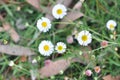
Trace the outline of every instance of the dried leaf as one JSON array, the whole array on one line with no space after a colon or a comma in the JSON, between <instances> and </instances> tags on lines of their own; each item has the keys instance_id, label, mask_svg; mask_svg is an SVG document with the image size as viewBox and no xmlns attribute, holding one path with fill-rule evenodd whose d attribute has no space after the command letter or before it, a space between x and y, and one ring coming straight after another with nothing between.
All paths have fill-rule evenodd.
<instances>
[{"instance_id":1,"label":"dried leaf","mask_svg":"<svg viewBox=\"0 0 120 80\"><path fill-rule=\"evenodd\" d=\"M72 0L57 0L56 4L57 3L60 4L60 3L66 6L67 8L72 2Z\"/></svg>"},{"instance_id":2,"label":"dried leaf","mask_svg":"<svg viewBox=\"0 0 120 80\"><path fill-rule=\"evenodd\" d=\"M46 17L52 21L54 20L54 17L50 14L46 14L45 17Z\"/></svg>"},{"instance_id":3,"label":"dried leaf","mask_svg":"<svg viewBox=\"0 0 120 80\"><path fill-rule=\"evenodd\" d=\"M49 65L42 67L39 71L41 79L42 78L49 77L60 73L61 70L65 71L70 65L70 61L69 60L61 59L62 60L58 60L49 64Z\"/></svg>"},{"instance_id":4,"label":"dried leaf","mask_svg":"<svg viewBox=\"0 0 120 80\"><path fill-rule=\"evenodd\" d=\"M3 21L3 18L1 14L0 15L0 20Z\"/></svg>"},{"instance_id":5,"label":"dried leaf","mask_svg":"<svg viewBox=\"0 0 120 80\"><path fill-rule=\"evenodd\" d=\"M3 25L3 29L9 33L13 41L17 43L20 39L20 37L16 31L15 32L14 28L12 28L8 22L5 22L1 25ZM4 20L2 16L3 15L0 15L0 19L3 23Z\"/></svg>"},{"instance_id":6,"label":"dried leaf","mask_svg":"<svg viewBox=\"0 0 120 80\"><path fill-rule=\"evenodd\" d=\"M38 10L44 13L46 13L46 17L50 19L51 20L55 19L54 18L52 15L52 11L51 13L52 10L52 7L48 7L40 8L40 1L38 0L26 0L27 2L28 3L34 7ZM51 12L48 12L49 11Z\"/></svg>"},{"instance_id":7,"label":"dried leaf","mask_svg":"<svg viewBox=\"0 0 120 80\"><path fill-rule=\"evenodd\" d=\"M28 3L37 9L37 10L42 11L42 9L40 7L40 0L26 0L27 2Z\"/></svg>"},{"instance_id":8,"label":"dried leaf","mask_svg":"<svg viewBox=\"0 0 120 80\"><path fill-rule=\"evenodd\" d=\"M63 0L57 0L56 3L57 4L61 4L65 1ZM70 0L68 0L68 1L69 1Z\"/></svg>"},{"instance_id":9,"label":"dried leaf","mask_svg":"<svg viewBox=\"0 0 120 80\"><path fill-rule=\"evenodd\" d=\"M40 0L26 0L26 2L33 6L35 8L39 11L43 13L49 13L50 10L48 9L51 7L40 7L40 4L41 6Z\"/></svg>"},{"instance_id":10,"label":"dried leaf","mask_svg":"<svg viewBox=\"0 0 120 80\"><path fill-rule=\"evenodd\" d=\"M89 51L92 49L89 47L80 47L80 49L84 52L82 53L87 55L85 57L84 55L85 58L85 60L83 60L82 59L77 57L73 58L71 57L68 59L63 59L52 62L54 61L52 61L47 65L46 65L39 70L40 76L42 78L49 77L54 75L59 74L59 73L61 70L65 71L70 65L70 63L77 62L85 64L88 62L86 61L84 61L87 60L89 61L91 60L88 60L88 56L87 54L89 54L85 51ZM81 57L84 57L83 56L82 54Z\"/></svg>"},{"instance_id":11,"label":"dried leaf","mask_svg":"<svg viewBox=\"0 0 120 80\"><path fill-rule=\"evenodd\" d=\"M14 77L13 75L12 78L9 80L29 80L31 79L24 77L26 76L21 76L18 78Z\"/></svg>"},{"instance_id":12,"label":"dried leaf","mask_svg":"<svg viewBox=\"0 0 120 80\"><path fill-rule=\"evenodd\" d=\"M109 74L109 75L103 77L103 80L120 80L120 75L114 77Z\"/></svg>"},{"instance_id":13,"label":"dried leaf","mask_svg":"<svg viewBox=\"0 0 120 80\"><path fill-rule=\"evenodd\" d=\"M52 14L52 10L53 6L49 6L51 7L47 7L45 13L46 13L45 17L46 17L52 21L54 20L54 18ZM49 12L48 13L48 11L49 11Z\"/></svg>"},{"instance_id":14,"label":"dried leaf","mask_svg":"<svg viewBox=\"0 0 120 80\"><path fill-rule=\"evenodd\" d=\"M9 3L9 0L2 0L4 1L2 2Z\"/></svg>"},{"instance_id":15,"label":"dried leaf","mask_svg":"<svg viewBox=\"0 0 120 80\"><path fill-rule=\"evenodd\" d=\"M75 9L80 10L82 6L82 2L80 1L79 1L74 5L73 9Z\"/></svg>"},{"instance_id":16,"label":"dried leaf","mask_svg":"<svg viewBox=\"0 0 120 80\"><path fill-rule=\"evenodd\" d=\"M9 2L9 0L0 0L0 4L4 2L4 3L8 4Z\"/></svg>"},{"instance_id":17,"label":"dried leaf","mask_svg":"<svg viewBox=\"0 0 120 80\"><path fill-rule=\"evenodd\" d=\"M6 31L9 33L13 41L17 43L20 39L20 37L16 31L11 27L9 23L5 23L4 22L3 27L5 30Z\"/></svg>"},{"instance_id":18,"label":"dried leaf","mask_svg":"<svg viewBox=\"0 0 120 80\"><path fill-rule=\"evenodd\" d=\"M28 48L20 46L14 45L15 46L7 45L0 45L0 53L5 53L9 55L22 56L26 56L35 55L35 52L34 52Z\"/></svg>"},{"instance_id":19,"label":"dried leaf","mask_svg":"<svg viewBox=\"0 0 120 80\"><path fill-rule=\"evenodd\" d=\"M67 15L61 22L71 23L73 21L83 16L83 13L75 11L73 12L69 12ZM56 27L60 28L63 28L68 24L61 24Z\"/></svg>"},{"instance_id":20,"label":"dried leaf","mask_svg":"<svg viewBox=\"0 0 120 80\"><path fill-rule=\"evenodd\" d=\"M80 10L82 6L82 2L80 1L78 1L78 4L77 2L73 8L74 10L77 9L78 11L73 11L68 13L67 16L60 22L67 22L68 23L73 21L83 16L83 13L79 12L79 9ZM62 28L66 26L68 24L61 24L56 27L61 28ZM67 6L67 1L69 0L65 0ZM71 2L72 2L72 1L71 0Z\"/></svg>"}]
</instances>

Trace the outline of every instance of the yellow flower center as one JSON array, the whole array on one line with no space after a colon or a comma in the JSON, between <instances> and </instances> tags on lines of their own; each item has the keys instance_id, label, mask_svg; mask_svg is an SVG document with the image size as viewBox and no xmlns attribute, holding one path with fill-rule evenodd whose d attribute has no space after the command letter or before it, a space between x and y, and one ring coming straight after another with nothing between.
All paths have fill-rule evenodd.
<instances>
[{"instance_id":1,"label":"yellow flower center","mask_svg":"<svg viewBox=\"0 0 120 80\"><path fill-rule=\"evenodd\" d=\"M49 46L47 45L45 45L44 48L45 51L48 51L49 50Z\"/></svg>"},{"instance_id":2,"label":"yellow flower center","mask_svg":"<svg viewBox=\"0 0 120 80\"><path fill-rule=\"evenodd\" d=\"M114 27L114 25L112 24L110 24L110 29L113 29Z\"/></svg>"},{"instance_id":3,"label":"yellow flower center","mask_svg":"<svg viewBox=\"0 0 120 80\"><path fill-rule=\"evenodd\" d=\"M58 50L62 50L64 48L62 46L58 46Z\"/></svg>"},{"instance_id":4,"label":"yellow flower center","mask_svg":"<svg viewBox=\"0 0 120 80\"><path fill-rule=\"evenodd\" d=\"M42 25L44 27L48 26L47 25L47 22L42 22L41 26Z\"/></svg>"},{"instance_id":5,"label":"yellow flower center","mask_svg":"<svg viewBox=\"0 0 120 80\"><path fill-rule=\"evenodd\" d=\"M58 13L59 15L63 13L62 9L58 9L57 11L57 15Z\"/></svg>"},{"instance_id":6,"label":"yellow flower center","mask_svg":"<svg viewBox=\"0 0 120 80\"><path fill-rule=\"evenodd\" d=\"M83 35L82 37L82 41L87 41L88 39L87 35Z\"/></svg>"}]
</instances>

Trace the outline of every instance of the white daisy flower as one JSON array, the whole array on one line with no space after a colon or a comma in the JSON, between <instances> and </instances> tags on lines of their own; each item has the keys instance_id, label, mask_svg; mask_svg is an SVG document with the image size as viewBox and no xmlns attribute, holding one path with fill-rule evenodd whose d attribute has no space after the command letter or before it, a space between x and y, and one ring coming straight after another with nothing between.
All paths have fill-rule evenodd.
<instances>
[{"instance_id":1,"label":"white daisy flower","mask_svg":"<svg viewBox=\"0 0 120 80\"><path fill-rule=\"evenodd\" d=\"M117 23L113 20L109 20L106 24L106 26L108 29L113 31L117 25Z\"/></svg>"},{"instance_id":2,"label":"white daisy flower","mask_svg":"<svg viewBox=\"0 0 120 80\"><path fill-rule=\"evenodd\" d=\"M52 12L53 16L57 19L62 19L67 13L67 9L64 5L60 4L58 4L54 6L52 10Z\"/></svg>"},{"instance_id":3,"label":"white daisy flower","mask_svg":"<svg viewBox=\"0 0 120 80\"><path fill-rule=\"evenodd\" d=\"M44 56L50 56L54 50L54 45L50 42L52 41L43 40L39 45L38 49L39 49L40 54Z\"/></svg>"},{"instance_id":4,"label":"white daisy flower","mask_svg":"<svg viewBox=\"0 0 120 80\"><path fill-rule=\"evenodd\" d=\"M91 44L92 38L92 37L90 33L89 32L89 31L84 30L80 32L79 31L77 38L78 41L80 45L87 46L90 42Z\"/></svg>"},{"instance_id":5,"label":"white daisy flower","mask_svg":"<svg viewBox=\"0 0 120 80\"><path fill-rule=\"evenodd\" d=\"M9 63L9 67L10 65L11 67L15 65L13 61L10 61Z\"/></svg>"},{"instance_id":6,"label":"white daisy flower","mask_svg":"<svg viewBox=\"0 0 120 80\"><path fill-rule=\"evenodd\" d=\"M59 53L61 54L65 52L66 50L66 44L62 42L58 42L55 47L55 50Z\"/></svg>"},{"instance_id":7,"label":"white daisy flower","mask_svg":"<svg viewBox=\"0 0 120 80\"><path fill-rule=\"evenodd\" d=\"M49 31L49 30L51 27L51 21L47 18L43 17L37 21L37 27L41 32L45 32Z\"/></svg>"}]
</instances>

